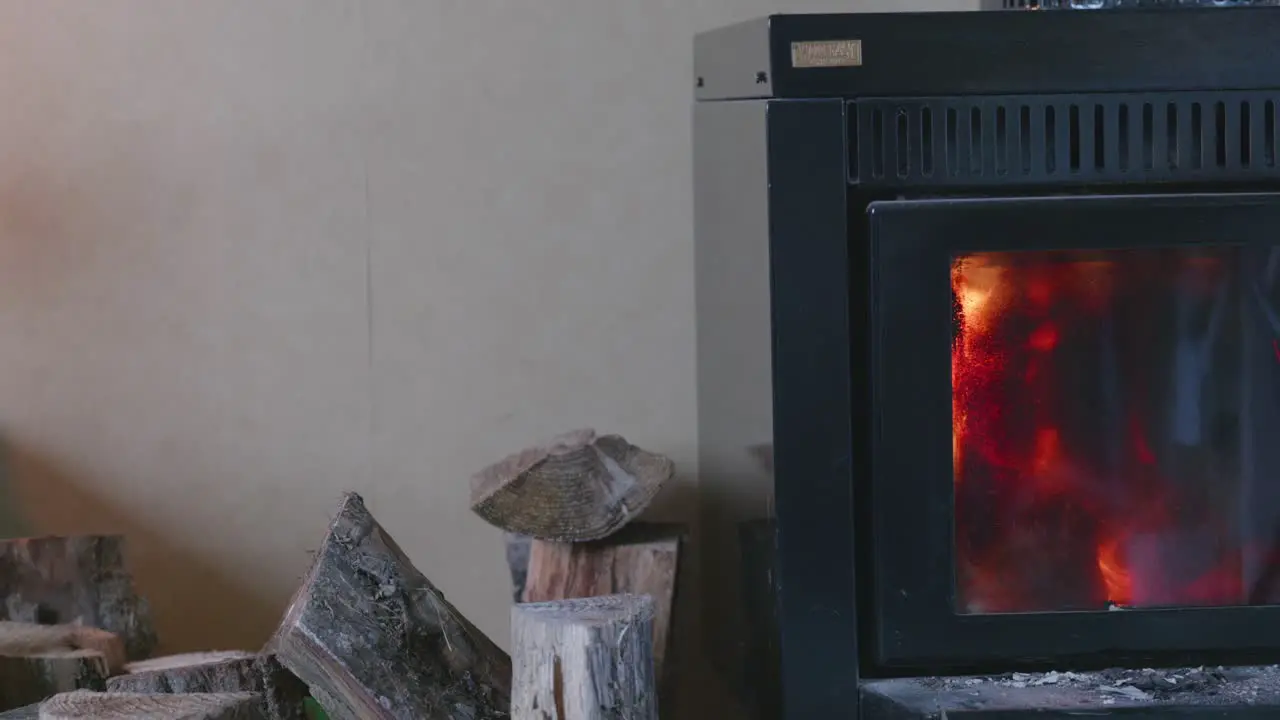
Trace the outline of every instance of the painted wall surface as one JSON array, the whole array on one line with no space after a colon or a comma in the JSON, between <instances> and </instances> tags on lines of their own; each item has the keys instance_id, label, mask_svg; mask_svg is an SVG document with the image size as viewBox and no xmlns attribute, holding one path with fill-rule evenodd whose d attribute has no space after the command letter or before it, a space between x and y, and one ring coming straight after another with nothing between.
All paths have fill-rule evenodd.
<instances>
[{"instance_id":1,"label":"painted wall surface","mask_svg":"<svg viewBox=\"0 0 1280 720\"><path fill-rule=\"evenodd\" d=\"M673 457L684 472L655 510L668 518L693 516L696 432L690 122L693 33L771 12L969 8L977 2L912 0L868 2L725 0L622 2L478 0L202 0L172 4L155 0L1 2L0 7L0 278L0 529L9 534L125 531L143 588L152 598L166 650L258 646L273 627L305 567L342 489L358 490L428 576L489 635L506 646L510 595L500 534L467 511L467 478L474 470L526 444L577 426L596 426Z\"/></svg>"}]
</instances>

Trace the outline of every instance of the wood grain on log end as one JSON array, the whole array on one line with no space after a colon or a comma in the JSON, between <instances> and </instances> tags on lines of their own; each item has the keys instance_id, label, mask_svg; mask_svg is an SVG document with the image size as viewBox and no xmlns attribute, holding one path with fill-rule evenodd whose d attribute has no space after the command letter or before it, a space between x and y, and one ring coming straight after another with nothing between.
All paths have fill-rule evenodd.
<instances>
[{"instance_id":1,"label":"wood grain on log end","mask_svg":"<svg viewBox=\"0 0 1280 720\"><path fill-rule=\"evenodd\" d=\"M235 650L233 651L211 651L187 653L163 656L138 661L126 664L124 668L124 673L143 673L181 668L188 668L197 666L256 657L256 653L245 651Z\"/></svg>"},{"instance_id":2,"label":"wood grain on log end","mask_svg":"<svg viewBox=\"0 0 1280 720\"><path fill-rule=\"evenodd\" d=\"M312 695L333 719L414 718L418 720L450 720L461 716L473 720L500 720L509 717L511 671L510 658L459 613L411 562L391 536L372 517L360 496L350 492L344 499L313 564L266 649L310 688Z\"/></svg>"},{"instance_id":3,"label":"wood grain on log end","mask_svg":"<svg viewBox=\"0 0 1280 720\"><path fill-rule=\"evenodd\" d=\"M45 625L0 620L0 656L28 656L50 654L60 654L76 650L89 650L100 654L105 660L108 674L123 672L126 662L126 654L124 642L119 636L101 629L80 625Z\"/></svg>"},{"instance_id":4,"label":"wood grain on log end","mask_svg":"<svg viewBox=\"0 0 1280 720\"><path fill-rule=\"evenodd\" d=\"M258 694L264 707L263 715L272 720L302 720L306 717L304 703L307 692L305 685L271 656L237 651L191 653L158 658L130 664L127 673L108 679L106 685L107 691L149 694L174 694L250 692Z\"/></svg>"},{"instance_id":5,"label":"wood grain on log end","mask_svg":"<svg viewBox=\"0 0 1280 720\"><path fill-rule=\"evenodd\" d=\"M471 503L473 511L489 523L509 532L552 541L577 542L599 539L611 535L643 511L674 473L674 463L667 457L641 449L617 435L596 436L594 429L583 429L560 435L547 443L515 453L480 471L471 478Z\"/></svg>"},{"instance_id":6,"label":"wood grain on log end","mask_svg":"<svg viewBox=\"0 0 1280 720\"><path fill-rule=\"evenodd\" d=\"M512 610L513 656L512 720L545 720L548 716L563 720L610 720L621 717L631 720L658 720L658 701L656 696L652 641L654 610L652 599L642 595L615 595L599 597L515 605Z\"/></svg>"},{"instance_id":7,"label":"wood grain on log end","mask_svg":"<svg viewBox=\"0 0 1280 720\"><path fill-rule=\"evenodd\" d=\"M123 537L114 535L87 535L83 536L51 536L0 540L0 596L6 600L0 607L0 619L41 624L77 624L99 628L116 634L123 640L126 656L132 660L147 658L157 644L149 604L136 591L133 578L125 563Z\"/></svg>"},{"instance_id":8,"label":"wood grain on log end","mask_svg":"<svg viewBox=\"0 0 1280 720\"><path fill-rule=\"evenodd\" d=\"M42 703L39 709L39 720L184 720L268 720L261 712L261 698L252 693L173 694L98 693L86 691L78 691L57 695Z\"/></svg>"}]
</instances>

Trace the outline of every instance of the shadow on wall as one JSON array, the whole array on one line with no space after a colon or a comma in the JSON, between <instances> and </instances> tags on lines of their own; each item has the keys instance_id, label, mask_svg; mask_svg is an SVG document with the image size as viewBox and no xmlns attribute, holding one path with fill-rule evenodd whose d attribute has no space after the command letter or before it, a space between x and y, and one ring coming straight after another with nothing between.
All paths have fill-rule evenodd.
<instances>
[{"instance_id":1,"label":"shadow on wall","mask_svg":"<svg viewBox=\"0 0 1280 720\"><path fill-rule=\"evenodd\" d=\"M194 553L184 549L140 522L113 503L88 491L85 479L41 452L0 438L0 533L1 537L85 534L123 534L126 538L126 559L137 580L140 592L150 600L162 653L228 649L255 650L279 621L281 610L228 577Z\"/></svg>"},{"instance_id":2,"label":"shadow on wall","mask_svg":"<svg viewBox=\"0 0 1280 720\"><path fill-rule=\"evenodd\" d=\"M672 673L677 680L673 699L663 701L662 717L670 716L678 720L692 720L713 717L756 717L743 709L722 675L715 672L710 661L720 655L722 649L707 645L708 635L703 631L706 615L720 612L723 608L711 608L706 604L724 600L705 590L708 573L715 574L706 562L706 545L710 539L702 524L708 498L700 478L678 471L641 516L644 521L683 523L689 528L688 542L680 555L672 633Z\"/></svg>"}]
</instances>

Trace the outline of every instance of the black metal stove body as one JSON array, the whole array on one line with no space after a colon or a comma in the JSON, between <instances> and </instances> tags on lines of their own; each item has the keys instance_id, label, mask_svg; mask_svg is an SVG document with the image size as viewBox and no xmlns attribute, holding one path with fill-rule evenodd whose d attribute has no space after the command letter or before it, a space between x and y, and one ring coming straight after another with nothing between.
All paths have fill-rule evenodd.
<instances>
[{"instance_id":1,"label":"black metal stove body","mask_svg":"<svg viewBox=\"0 0 1280 720\"><path fill-rule=\"evenodd\" d=\"M706 33L696 39L695 173L700 433L706 603L727 583L743 593L706 619L714 648L737 647L754 705L793 718L858 718L859 687L874 678L1177 664L1280 662L1280 590L1271 590L1280 514L1280 270L1280 10L1265 7L1175 11L1000 12L778 16ZM987 309L993 297L1006 306L996 331ZM782 702L767 692L779 658Z\"/></svg>"}]
</instances>

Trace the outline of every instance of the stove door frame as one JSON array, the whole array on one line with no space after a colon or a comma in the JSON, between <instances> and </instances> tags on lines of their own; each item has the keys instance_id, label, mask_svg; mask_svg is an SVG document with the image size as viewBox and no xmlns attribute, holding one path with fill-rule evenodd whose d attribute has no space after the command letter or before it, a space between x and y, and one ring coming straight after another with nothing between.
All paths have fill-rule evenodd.
<instances>
[{"instance_id":1,"label":"stove door frame","mask_svg":"<svg viewBox=\"0 0 1280 720\"><path fill-rule=\"evenodd\" d=\"M870 204L872 436L871 534L876 663L882 667L925 671L1035 668L1047 665L1086 667L1123 662L1169 662L1218 663L1280 660L1280 606L964 615L955 613L954 534L950 354L952 306L950 278L952 257L973 252L1036 249L1095 249L1280 243L1266 228L1280 229L1280 193L1132 195L883 201Z\"/></svg>"}]
</instances>

